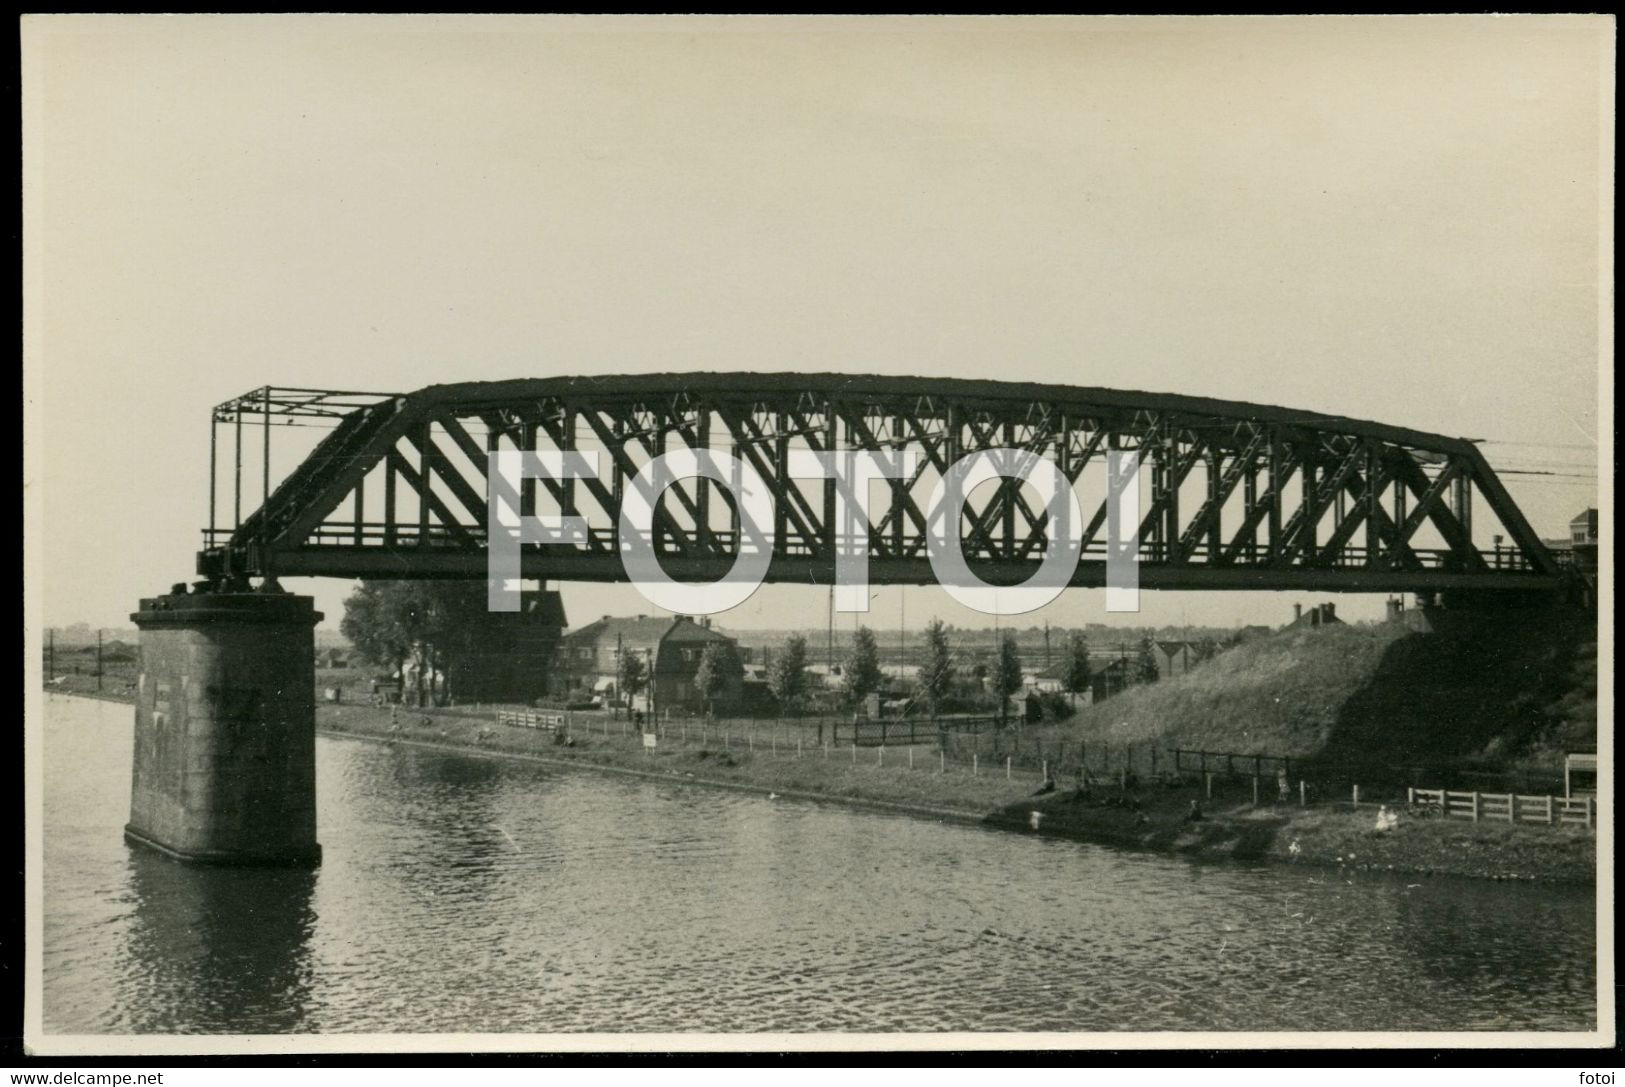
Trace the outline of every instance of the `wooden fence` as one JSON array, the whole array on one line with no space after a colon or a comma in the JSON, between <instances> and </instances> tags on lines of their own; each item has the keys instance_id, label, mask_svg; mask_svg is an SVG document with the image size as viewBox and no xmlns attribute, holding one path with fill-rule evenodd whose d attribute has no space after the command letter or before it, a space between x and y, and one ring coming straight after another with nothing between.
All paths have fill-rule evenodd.
<instances>
[{"instance_id":1,"label":"wooden fence","mask_svg":"<svg viewBox=\"0 0 1625 1087\"><path fill-rule=\"evenodd\" d=\"M1244 776L1277 778L1283 771L1291 781L1291 761L1289 757L1258 754L1246 754L1197 750L1172 749L1173 769L1176 773L1192 772L1204 776L1209 773L1222 774L1229 776Z\"/></svg>"},{"instance_id":2,"label":"wooden fence","mask_svg":"<svg viewBox=\"0 0 1625 1087\"><path fill-rule=\"evenodd\" d=\"M497 716L498 724L513 727L520 727L552 731L565 727L567 723L566 713L538 711L499 711Z\"/></svg>"},{"instance_id":3,"label":"wooden fence","mask_svg":"<svg viewBox=\"0 0 1625 1087\"><path fill-rule=\"evenodd\" d=\"M1316 778L1316 768L1281 756L1159 748L1155 743L1113 744L1063 739L1013 727L999 728L995 718L958 717L931 719L749 719L649 721L646 727L675 742L779 753L852 748L879 748L879 764L885 764L885 746L940 745L939 770L954 761L972 769L1036 771L1060 776L1105 774L1111 781L1145 773L1154 779L1198 775L1211 797L1217 778L1251 778L1255 805L1266 795L1261 783L1296 773ZM1408 787L1406 794L1411 808L1453 819L1596 827L1596 798ZM576 721L568 711L502 710L495 715L499 725L555 732L579 726L589 735L636 737L634 723L594 714ZM1333 798L1318 780L1296 782L1298 804ZM1351 786L1354 805L1361 803L1361 785ZM906 757L910 768L915 762L912 751Z\"/></svg>"},{"instance_id":4,"label":"wooden fence","mask_svg":"<svg viewBox=\"0 0 1625 1087\"><path fill-rule=\"evenodd\" d=\"M997 719L992 717L956 717L952 718L860 718L845 721L833 720L830 725L830 742L835 746L881 747L889 745L939 744L945 732L964 732L974 734L997 727Z\"/></svg>"},{"instance_id":5,"label":"wooden fence","mask_svg":"<svg viewBox=\"0 0 1625 1087\"><path fill-rule=\"evenodd\" d=\"M1013 727L1002 729L992 728L985 731L942 731L941 746L947 760L967 764L979 758L985 766L1010 760L1014 767L1034 771L1045 770L1071 776L1081 770L1088 774L1102 774L1114 779L1127 772L1139 778L1160 779L1173 769L1169 752L1152 743L1133 743L1078 740L1056 735L1049 731Z\"/></svg>"},{"instance_id":6,"label":"wooden fence","mask_svg":"<svg viewBox=\"0 0 1625 1087\"><path fill-rule=\"evenodd\" d=\"M1411 806L1434 812L1446 818L1470 819L1474 821L1532 822L1551 825L1570 824L1595 828L1595 797L1565 797L1456 791L1414 788L1408 790Z\"/></svg>"}]
</instances>

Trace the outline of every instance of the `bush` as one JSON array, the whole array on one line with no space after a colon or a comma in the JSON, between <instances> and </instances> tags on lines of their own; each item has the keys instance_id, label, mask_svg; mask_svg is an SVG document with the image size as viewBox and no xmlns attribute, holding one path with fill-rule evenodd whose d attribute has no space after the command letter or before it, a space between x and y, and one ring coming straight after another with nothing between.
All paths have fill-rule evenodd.
<instances>
[{"instance_id":1,"label":"bush","mask_svg":"<svg viewBox=\"0 0 1625 1087\"><path fill-rule=\"evenodd\" d=\"M1068 719L1073 715L1074 711L1071 701L1067 696L1054 692L1042 692L1040 696L1040 704L1044 719L1048 721L1059 721Z\"/></svg>"}]
</instances>

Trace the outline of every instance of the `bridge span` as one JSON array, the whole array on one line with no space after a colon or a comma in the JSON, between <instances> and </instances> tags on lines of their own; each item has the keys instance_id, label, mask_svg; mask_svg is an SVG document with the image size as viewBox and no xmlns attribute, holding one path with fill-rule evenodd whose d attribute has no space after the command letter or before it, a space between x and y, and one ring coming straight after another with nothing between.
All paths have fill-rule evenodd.
<instances>
[{"instance_id":1,"label":"bridge span","mask_svg":"<svg viewBox=\"0 0 1625 1087\"><path fill-rule=\"evenodd\" d=\"M520 513L576 515L587 520L589 535L579 546L527 546L521 559L524 577L578 581L626 581L618 519L627 482L656 455L681 449L726 451L756 470L772 495L775 521L768 581L829 584L838 548L835 483L791 478L788 466L794 452L912 451L919 466L910 478L895 480L864 524L872 579L881 583L928 584L938 580L927 555L927 499L949 465L978 450L1021 449L1050 461L1080 494L1085 520L1074 586L1105 584L1107 452L1126 452L1151 478L1138 535L1139 583L1147 589L1308 589L1327 591L1551 590L1563 574L1473 441L1315 412L1178 395L1015 382L822 374L687 373L532 379L437 385L399 396L264 387L216 407L211 433L230 437L236 454L230 518L223 527L216 479L198 573L215 583L262 576L485 578L487 566L487 452L504 450L599 451L603 479L526 481ZM673 484L654 510L652 549L677 580L714 581L729 571L741 545L738 509L728 488L698 478ZM1036 570L1048 540L1048 515L1013 479L971 493L960 523L962 549L972 573L992 584L1021 583ZM282 425L333 428L273 489L269 441ZM265 443L260 507L243 516L244 439Z\"/></svg>"},{"instance_id":2,"label":"bridge span","mask_svg":"<svg viewBox=\"0 0 1625 1087\"><path fill-rule=\"evenodd\" d=\"M1107 454L1149 472L1150 488L1138 526L1138 580L1144 588L1405 591L1514 603L1552 598L1565 578L1472 441L1311 412L1173 395L989 381L810 374L697 374L537 379L433 386L404 396L264 387L216 407L212 418L210 519L197 567L204 580L140 602L141 657L129 841L188 860L232 864L317 864L316 834L312 599L281 591L278 576L486 579L489 564L488 453L509 450L595 451L608 466L598 478L526 480L519 488L519 514L580 516L588 529L575 543L532 545L520 553L522 575L545 580L626 581L625 548L646 545L674 580L718 581L765 534L744 532L732 489L702 478L674 483L653 506L646 539L623 539L620 516L629 483L657 456L679 450L724 451L759 475L773 501L767 581L831 584L840 551L867 542L871 579L895 584L935 582L927 508L936 485L963 456L1010 448L1047 460L1085 505L1074 585L1105 583ZM1054 526L1015 479L972 488L957 522L969 574L993 584L1024 582L1039 566ZM918 469L884 485L888 497L838 534L836 482L796 478L789 469L796 453L914 451ZM273 489L272 434L299 423L327 429ZM245 471L257 444L261 502L244 517ZM229 441L229 527L222 526L221 434Z\"/></svg>"}]
</instances>

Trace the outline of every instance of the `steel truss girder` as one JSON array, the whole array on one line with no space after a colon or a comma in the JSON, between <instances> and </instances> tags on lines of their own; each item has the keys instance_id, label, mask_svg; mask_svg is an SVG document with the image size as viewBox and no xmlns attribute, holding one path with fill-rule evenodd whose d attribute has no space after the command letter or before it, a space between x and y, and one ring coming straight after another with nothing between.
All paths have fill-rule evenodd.
<instances>
[{"instance_id":1,"label":"steel truss girder","mask_svg":"<svg viewBox=\"0 0 1625 1087\"><path fill-rule=\"evenodd\" d=\"M579 434L603 453L605 479L526 482L520 512L535 513L540 491L557 510L587 517L593 536L582 547L527 549L523 568L561 579L618 580L620 498L632 475L671 443L732 452L761 477L775 504L775 546L769 577L828 582L837 552L833 483L797 482L787 474L790 450L911 449L920 456L912 477L888 481L889 497L863 525L876 578L927 582L930 490L960 456L988 449L1019 448L1051 461L1086 497L1094 489L1102 499L1083 531L1078 584L1095 584L1106 508L1102 489L1086 474L1104 449L1127 453L1156 478L1140 523L1142 586L1292 587L1313 570L1317 587L1370 591L1468 578L1485 587L1523 588L1561 573L1475 446L1465 440L1259 405L1109 390L997 383L801 375L658 375L638 378L559 379L438 386L357 406L228 538L211 538L198 567L208 576L314 573L337 576L484 576L487 451L537 443L579 450ZM652 543L673 577L718 577L740 547L739 509L728 489L705 479L675 482L655 506ZM1017 480L1004 479L986 500L968 500L957 522L966 559L987 580L1013 583L1032 570L1050 542L1048 510L1032 507ZM1469 518L1474 492L1512 538L1512 561L1489 565L1474 540ZM365 519L365 479L382 472L386 507L381 518ZM1423 548L1414 541L1427 524L1445 546ZM401 519L403 495L416 507L416 526ZM1295 505L1288 491L1294 475L1304 480ZM1200 478L1202 500L1181 502ZM446 449L459 451L473 471L454 463ZM714 513L726 512L730 528L717 527Z\"/></svg>"}]
</instances>

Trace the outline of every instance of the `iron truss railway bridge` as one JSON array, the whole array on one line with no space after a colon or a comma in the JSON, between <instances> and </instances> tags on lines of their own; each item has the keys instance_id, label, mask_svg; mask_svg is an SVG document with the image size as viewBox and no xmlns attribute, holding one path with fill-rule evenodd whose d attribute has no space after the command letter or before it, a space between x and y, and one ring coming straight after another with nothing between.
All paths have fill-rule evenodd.
<instances>
[{"instance_id":1,"label":"iron truss railway bridge","mask_svg":"<svg viewBox=\"0 0 1625 1087\"><path fill-rule=\"evenodd\" d=\"M929 584L937 580L927 554L927 504L937 481L962 455L1014 447L1048 458L1074 485L1085 516L1074 586L1106 584L1106 453L1126 451L1151 479L1140 505L1139 580L1144 589L1547 593L1564 585L1565 571L1536 535L1474 442L1372 422L1264 405L1143 392L993 381L816 374L686 373L635 376L565 377L438 385L399 395L265 387L222 404L212 414L210 518L197 570L214 585L231 586L253 576L484 578L487 572L487 452L498 450L598 450L602 479L526 481L519 512L583 516L591 529L580 545L525 546L521 570L528 579L627 581L617 526L624 487L653 456L679 449L728 451L761 474L775 502L770 581L829 584L838 548L835 482L789 477L791 451L914 450L919 467L912 477L884 483L867 519L870 578L880 584ZM711 480L673 483L654 511L651 543L669 577L710 582L729 572L742 539L732 493ZM1048 542L1048 513L1018 481L1004 480L971 491L959 524L970 571L990 584L1016 584L1034 574ZM325 427L326 433L273 485L272 434L299 425ZM243 516L244 491L259 490L260 507Z\"/></svg>"}]
</instances>

